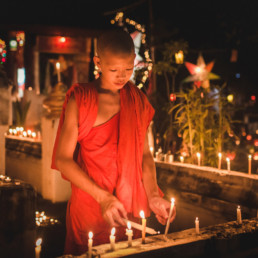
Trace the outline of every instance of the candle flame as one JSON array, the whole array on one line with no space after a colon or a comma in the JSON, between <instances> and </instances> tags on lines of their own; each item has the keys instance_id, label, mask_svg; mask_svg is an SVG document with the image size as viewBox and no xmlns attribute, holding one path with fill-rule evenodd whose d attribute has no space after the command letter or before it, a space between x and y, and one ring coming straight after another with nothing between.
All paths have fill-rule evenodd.
<instances>
[{"instance_id":1,"label":"candle flame","mask_svg":"<svg viewBox=\"0 0 258 258\"><path fill-rule=\"evenodd\" d=\"M237 208L240 209L240 205L239 204Z\"/></svg>"},{"instance_id":2,"label":"candle flame","mask_svg":"<svg viewBox=\"0 0 258 258\"><path fill-rule=\"evenodd\" d=\"M114 236L115 234L115 232L116 230L114 226L111 231L111 235Z\"/></svg>"},{"instance_id":3,"label":"candle flame","mask_svg":"<svg viewBox=\"0 0 258 258\"><path fill-rule=\"evenodd\" d=\"M174 206L175 200L175 198L171 198L171 202Z\"/></svg>"},{"instance_id":4,"label":"candle flame","mask_svg":"<svg viewBox=\"0 0 258 258\"><path fill-rule=\"evenodd\" d=\"M127 225L128 229L131 230L131 224L128 220Z\"/></svg>"},{"instance_id":5,"label":"candle flame","mask_svg":"<svg viewBox=\"0 0 258 258\"><path fill-rule=\"evenodd\" d=\"M37 239L36 244L36 246L40 246L42 242L42 238L38 238L40 239Z\"/></svg>"},{"instance_id":6,"label":"candle flame","mask_svg":"<svg viewBox=\"0 0 258 258\"><path fill-rule=\"evenodd\" d=\"M140 216L143 220L145 217L145 215L143 210L141 210L140 212Z\"/></svg>"},{"instance_id":7,"label":"candle flame","mask_svg":"<svg viewBox=\"0 0 258 258\"><path fill-rule=\"evenodd\" d=\"M251 159L252 157L252 155L248 155L248 158Z\"/></svg>"},{"instance_id":8,"label":"candle flame","mask_svg":"<svg viewBox=\"0 0 258 258\"><path fill-rule=\"evenodd\" d=\"M89 232L89 238L92 239L93 237L93 233L91 232Z\"/></svg>"},{"instance_id":9,"label":"candle flame","mask_svg":"<svg viewBox=\"0 0 258 258\"><path fill-rule=\"evenodd\" d=\"M56 64L56 69L60 69L60 63L58 61Z\"/></svg>"},{"instance_id":10,"label":"candle flame","mask_svg":"<svg viewBox=\"0 0 258 258\"><path fill-rule=\"evenodd\" d=\"M198 221L198 217L196 217L196 221Z\"/></svg>"},{"instance_id":11,"label":"candle flame","mask_svg":"<svg viewBox=\"0 0 258 258\"><path fill-rule=\"evenodd\" d=\"M230 160L227 156L226 161L229 162L230 162Z\"/></svg>"},{"instance_id":12,"label":"candle flame","mask_svg":"<svg viewBox=\"0 0 258 258\"><path fill-rule=\"evenodd\" d=\"M220 153L219 151L218 156L221 157L222 155L221 151Z\"/></svg>"},{"instance_id":13,"label":"candle flame","mask_svg":"<svg viewBox=\"0 0 258 258\"><path fill-rule=\"evenodd\" d=\"M202 156L201 155L198 151L196 155L198 156L196 157L198 157Z\"/></svg>"}]
</instances>

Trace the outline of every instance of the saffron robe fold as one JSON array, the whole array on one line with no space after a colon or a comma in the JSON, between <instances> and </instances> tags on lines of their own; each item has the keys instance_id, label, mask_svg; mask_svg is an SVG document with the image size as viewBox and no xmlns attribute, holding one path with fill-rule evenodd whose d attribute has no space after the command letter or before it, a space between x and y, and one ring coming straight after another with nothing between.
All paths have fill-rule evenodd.
<instances>
[{"instance_id":1,"label":"saffron robe fold","mask_svg":"<svg viewBox=\"0 0 258 258\"><path fill-rule=\"evenodd\" d=\"M134 217L139 217L140 210L144 210L146 217L150 216L150 211L147 198L142 179L142 165L143 151L146 132L155 112L144 93L133 84L129 82L120 90L120 104L119 135L117 151L117 175L115 185L114 193L124 206L127 212ZM85 158L81 150L83 145L88 143L85 140L92 128L96 119L98 111L98 93L94 82L85 84L75 84L67 92L61 115L52 157L52 168L57 169L55 165L55 156L60 134L65 117L65 109L70 97L74 95L79 113L78 121L78 137L79 151L75 153L74 158L81 168L92 178L94 178L94 171L86 167L85 162ZM72 195L68 207L68 212L74 202L78 202L75 192L83 192L72 184ZM81 201L89 202L91 195L82 193L85 198ZM89 214L85 214L86 221Z\"/></svg>"}]
</instances>

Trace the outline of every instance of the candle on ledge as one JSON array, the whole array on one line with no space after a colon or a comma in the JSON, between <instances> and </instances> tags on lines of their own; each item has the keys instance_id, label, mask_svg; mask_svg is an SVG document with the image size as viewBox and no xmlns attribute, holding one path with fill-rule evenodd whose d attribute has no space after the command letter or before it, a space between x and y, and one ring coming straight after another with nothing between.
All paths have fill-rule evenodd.
<instances>
[{"instance_id":1,"label":"candle on ledge","mask_svg":"<svg viewBox=\"0 0 258 258\"><path fill-rule=\"evenodd\" d=\"M168 154L168 161L169 163L173 163L174 159L174 158L173 154Z\"/></svg>"},{"instance_id":2,"label":"candle on ledge","mask_svg":"<svg viewBox=\"0 0 258 258\"><path fill-rule=\"evenodd\" d=\"M133 232L131 228L131 224L128 220L127 225L128 228L126 230L126 234L128 237L128 247L131 247L132 245L132 240Z\"/></svg>"},{"instance_id":3,"label":"candle on ledge","mask_svg":"<svg viewBox=\"0 0 258 258\"><path fill-rule=\"evenodd\" d=\"M142 244L145 244L146 227L146 220L145 215L143 210L140 211L140 216L142 219Z\"/></svg>"},{"instance_id":4,"label":"candle on ledge","mask_svg":"<svg viewBox=\"0 0 258 258\"><path fill-rule=\"evenodd\" d=\"M93 238L93 233L91 232L89 232L89 233L88 237L89 235L88 243L88 257L91 258L92 256L92 252Z\"/></svg>"},{"instance_id":5,"label":"candle on ledge","mask_svg":"<svg viewBox=\"0 0 258 258\"><path fill-rule=\"evenodd\" d=\"M30 137L31 137L32 131L31 130L27 130L27 136Z\"/></svg>"},{"instance_id":6,"label":"candle on ledge","mask_svg":"<svg viewBox=\"0 0 258 258\"><path fill-rule=\"evenodd\" d=\"M252 159L252 155L248 155L248 174L252 175L251 174L251 165Z\"/></svg>"},{"instance_id":7,"label":"candle on ledge","mask_svg":"<svg viewBox=\"0 0 258 258\"><path fill-rule=\"evenodd\" d=\"M11 178L10 177L7 177L4 179L6 183L7 181L8 183L11 182Z\"/></svg>"},{"instance_id":8,"label":"candle on ledge","mask_svg":"<svg viewBox=\"0 0 258 258\"><path fill-rule=\"evenodd\" d=\"M196 155L197 155L198 162L198 166L200 166L201 162L201 155L198 151Z\"/></svg>"},{"instance_id":9,"label":"candle on ledge","mask_svg":"<svg viewBox=\"0 0 258 258\"><path fill-rule=\"evenodd\" d=\"M199 234L199 221L198 217L196 217L195 224L196 235L197 234Z\"/></svg>"},{"instance_id":10,"label":"candle on ledge","mask_svg":"<svg viewBox=\"0 0 258 258\"><path fill-rule=\"evenodd\" d=\"M182 156L180 156L180 162L183 163L184 161L184 157Z\"/></svg>"},{"instance_id":11,"label":"candle on ledge","mask_svg":"<svg viewBox=\"0 0 258 258\"><path fill-rule=\"evenodd\" d=\"M221 169L221 164L222 154L220 151L218 154L218 160L219 158L218 163L218 169Z\"/></svg>"},{"instance_id":12,"label":"candle on ledge","mask_svg":"<svg viewBox=\"0 0 258 258\"><path fill-rule=\"evenodd\" d=\"M25 131L23 131L23 137L27 137L27 132Z\"/></svg>"},{"instance_id":13,"label":"candle on ledge","mask_svg":"<svg viewBox=\"0 0 258 258\"><path fill-rule=\"evenodd\" d=\"M12 135L13 133L13 129L11 127L9 130L9 135Z\"/></svg>"},{"instance_id":14,"label":"candle on ledge","mask_svg":"<svg viewBox=\"0 0 258 258\"><path fill-rule=\"evenodd\" d=\"M241 224L242 222L241 209L239 205L237 208L237 223Z\"/></svg>"},{"instance_id":15,"label":"candle on ledge","mask_svg":"<svg viewBox=\"0 0 258 258\"><path fill-rule=\"evenodd\" d=\"M60 63L58 61L56 64L57 74L58 82L61 82L60 67Z\"/></svg>"},{"instance_id":16,"label":"candle on ledge","mask_svg":"<svg viewBox=\"0 0 258 258\"><path fill-rule=\"evenodd\" d=\"M227 170L230 171L230 160L227 156L226 160L227 162Z\"/></svg>"},{"instance_id":17,"label":"candle on ledge","mask_svg":"<svg viewBox=\"0 0 258 258\"><path fill-rule=\"evenodd\" d=\"M174 208L175 198L171 198L171 204L169 214L167 221L164 235L166 236L168 232L170 223L170 221L172 214Z\"/></svg>"},{"instance_id":18,"label":"candle on ledge","mask_svg":"<svg viewBox=\"0 0 258 258\"><path fill-rule=\"evenodd\" d=\"M41 247L42 239L43 238L39 238L36 242L35 253L35 258L40 258Z\"/></svg>"},{"instance_id":19,"label":"candle on ledge","mask_svg":"<svg viewBox=\"0 0 258 258\"><path fill-rule=\"evenodd\" d=\"M13 129L13 135L17 136L17 130L15 129Z\"/></svg>"},{"instance_id":20,"label":"candle on ledge","mask_svg":"<svg viewBox=\"0 0 258 258\"><path fill-rule=\"evenodd\" d=\"M111 231L110 240L110 246L112 251L116 250L115 249L115 227L113 227Z\"/></svg>"},{"instance_id":21,"label":"candle on ledge","mask_svg":"<svg viewBox=\"0 0 258 258\"><path fill-rule=\"evenodd\" d=\"M32 132L31 135L34 140L36 137L36 132Z\"/></svg>"}]
</instances>

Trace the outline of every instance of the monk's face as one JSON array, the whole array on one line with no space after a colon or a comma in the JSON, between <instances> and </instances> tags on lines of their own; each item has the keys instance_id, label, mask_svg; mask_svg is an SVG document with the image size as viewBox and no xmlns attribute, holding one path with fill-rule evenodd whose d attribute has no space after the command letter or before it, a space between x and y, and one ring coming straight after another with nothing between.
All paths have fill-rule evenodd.
<instances>
[{"instance_id":1,"label":"monk's face","mask_svg":"<svg viewBox=\"0 0 258 258\"><path fill-rule=\"evenodd\" d=\"M95 63L101 71L102 75L101 74L101 79L102 87L114 91L116 91L122 88L129 80L133 72L134 65L135 53L127 54L115 54L107 50L102 53L100 57L95 57Z\"/></svg>"}]
</instances>

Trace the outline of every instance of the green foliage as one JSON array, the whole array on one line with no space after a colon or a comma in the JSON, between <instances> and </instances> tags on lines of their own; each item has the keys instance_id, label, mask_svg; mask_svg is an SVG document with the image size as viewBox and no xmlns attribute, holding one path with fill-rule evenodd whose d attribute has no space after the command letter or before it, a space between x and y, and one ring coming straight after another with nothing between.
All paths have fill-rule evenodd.
<instances>
[{"instance_id":1,"label":"green foliage","mask_svg":"<svg viewBox=\"0 0 258 258\"><path fill-rule=\"evenodd\" d=\"M235 136L232 129L232 124L238 121L233 121L232 116L234 112L234 108L232 104L228 103L227 99L223 96L222 92L225 86L224 84L222 87L214 86L213 90L198 88L193 88L180 92L177 96L180 100L180 102L169 110L169 112L174 112L175 123L178 127L178 134L182 136L182 146L185 146L184 150L188 155L186 160L191 163L196 162L196 153L200 152L202 156L202 161L203 165L217 166L218 153L225 149L230 139L229 134L234 138Z\"/></svg>"},{"instance_id":2,"label":"green foliage","mask_svg":"<svg viewBox=\"0 0 258 258\"><path fill-rule=\"evenodd\" d=\"M15 125L18 126L23 126L25 123L26 117L31 103L30 101L24 102L23 103L17 100L13 104L15 115Z\"/></svg>"}]
</instances>

